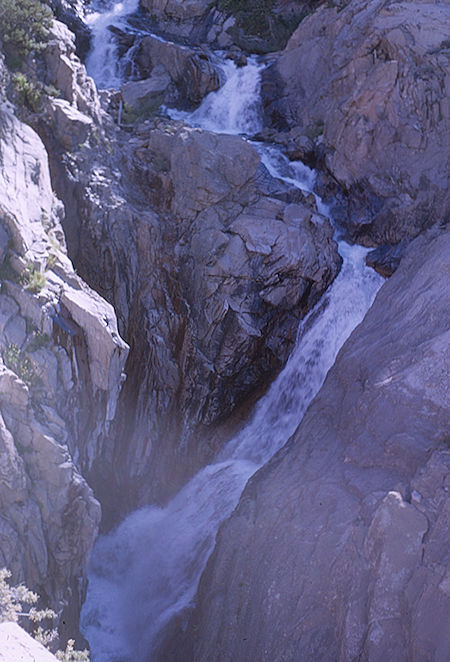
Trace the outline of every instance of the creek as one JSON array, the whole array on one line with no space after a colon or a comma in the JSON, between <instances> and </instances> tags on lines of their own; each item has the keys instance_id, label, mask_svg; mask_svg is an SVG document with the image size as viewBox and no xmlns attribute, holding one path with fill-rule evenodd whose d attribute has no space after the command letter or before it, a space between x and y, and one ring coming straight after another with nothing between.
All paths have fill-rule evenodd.
<instances>
[{"instance_id":1,"label":"creek","mask_svg":"<svg viewBox=\"0 0 450 662\"><path fill-rule=\"evenodd\" d=\"M169 623L193 603L202 572L213 549L218 528L236 506L249 478L281 448L296 430L308 406L320 388L342 345L367 312L382 282L381 277L365 266L366 249L339 241L339 251L343 259L341 272L317 305L300 324L296 345L285 367L256 406L250 421L225 447L215 463L205 467L184 486L164 509L149 505L132 513L111 533L100 537L95 547L90 564L88 595L82 611L81 628L91 647L93 662L145 662L156 660L154 654ZM252 135L260 129L260 76L262 65L251 57L247 66L239 69L232 61L223 61L221 65L225 82L219 90L208 95L198 109L189 115L178 111L168 111L172 116L209 131ZM126 25L126 15L137 8L137 0L127 0L91 17L95 36L87 67L99 86L118 87L123 79L123 72L108 26L112 22ZM272 175L314 195L315 173L300 162L289 162L277 148L255 143L264 164ZM328 209L316 195L319 212L328 216Z\"/></svg>"}]
</instances>

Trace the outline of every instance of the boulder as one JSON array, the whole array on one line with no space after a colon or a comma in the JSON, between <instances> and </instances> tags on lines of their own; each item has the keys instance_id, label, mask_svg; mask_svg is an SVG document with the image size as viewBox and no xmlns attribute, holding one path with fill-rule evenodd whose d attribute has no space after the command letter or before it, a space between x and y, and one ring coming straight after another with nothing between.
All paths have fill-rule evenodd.
<instances>
[{"instance_id":1,"label":"boulder","mask_svg":"<svg viewBox=\"0 0 450 662\"><path fill-rule=\"evenodd\" d=\"M69 151L74 150L84 143L85 143L89 136L93 125L93 120L88 116L82 113L71 105L68 101L61 99L51 99L50 104L56 137L64 148Z\"/></svg>"},{"instance_id":2,"label":"boulder","mask_svg":"<svg viewBox=\"0 0 450 662\"><path fill-rule=\"evenodd\" d=\"M205 43L207 35L213 24L217 23L222 14L215 9L216 3L209 0L188 0L181 2L177 0L141 0L141 6L149 12L153 25L164 33L178 38L183 38L192 43Z\"/></svg>"},{"instance_id":3,"label":"boulder","mask_svg":"<svg viewBox=\"0 0 450 662\"><path fill-rule=\"evenodd\" d=\"M395 274L383 285L365 319L345 343L322 388L310 406L296 433L282 450L250 480L234 513L219 531L215 550L202 577L193 614L183 619L183 630L168 643L161 659L168 660L286 660L344 661L362 659L372 662L422 660L426 662L444 662L448 656L450 637L445 621L450 608L449 573L450 474L449 431L449 335L450 285L449 278L450 232L436 229L414 241Z\"/></svg>"},{"instance_id":4,"label":"boulder","mask_svg":"<svg viewBox=\"0 0 450 662\"><path fill-rule=\"evenodd\" d=\"M430 225L447 217L450 209L448 171L448 155L450 151L448 50L449 30L447 2L395 2L352 0L343 8L331 8L324 5L302 22L275 63L263 73L266 123L284 129L299 127L305 134L322 141L324 155L322 164L345 191L343 221L351 238L372 246L382 243L397 243L403 238L411 238Z\"/></svg>"},{"instance_id":5,"label":"boulder","mask_svg":"<svg viewBox=\"0 0 450 662\"><path fill-rule=\"evenodd\" d=\"M210 55L206 50L196 49L160 39L152 36L146 36L141 41L133 56L136 66L143 76L156 80L163 75L170 78L164 88L164 103L179 107L192 108L198 105L206 94L217 89L219 85L219 77ZM127 82L124 88L132 84Z\"/></svg>"}]
</instances>

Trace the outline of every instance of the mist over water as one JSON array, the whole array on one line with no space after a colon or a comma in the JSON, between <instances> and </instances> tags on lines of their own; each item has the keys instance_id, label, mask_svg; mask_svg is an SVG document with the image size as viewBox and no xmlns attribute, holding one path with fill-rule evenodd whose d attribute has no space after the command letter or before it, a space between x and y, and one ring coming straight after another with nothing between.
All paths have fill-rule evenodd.
<instances>
[{"instance_id":1,"label":"mist over water","mask_svg":"<svg viewBox=\"0 0 450 662\"><path fill-rule=\"evenodd\" d=\"M82 613L81 628L91 645L93 662L146 662L151 659L161 633L171 618L193 603L201 574L211 553L219 525L234 509L249 478L281 448L298 426L309 404L320 388L341 346L368 310L383 279L365 266L366 248L339 243L339 249L344 261L340 273L319 303L300 324L296 346L283 370L257 405L251 421L223 450L217 462L203 469L187 483L164 509L149 506L132 513L109 535L100 537L93 554L90 570L88 595ZM246 68L238 69L231 61L223 64L228 79L219 91L208 95L198 110L189 116L183 115L191 124L219 132L252 134L260 128L260 67L253 59ZM272 174L308 192L313 190L315 173L301 163L291 164L277 149L259 146L264 164ZM326 206L316 197L321 213L328 213Z\"/></svg>"}]
</instances>

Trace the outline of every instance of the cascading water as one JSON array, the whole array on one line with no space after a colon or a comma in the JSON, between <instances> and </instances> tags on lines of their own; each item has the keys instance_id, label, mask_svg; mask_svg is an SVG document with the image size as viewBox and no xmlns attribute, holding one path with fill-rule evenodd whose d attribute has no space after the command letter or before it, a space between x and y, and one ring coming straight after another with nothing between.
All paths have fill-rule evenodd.
<instances>
[{"instance_id":1,"label":"cascading water","mask_svg":"<svg viewBox=\"0 0 450 662\"><path fill-rule=\"evenodd\" d=\"M169 115L174 119L185 119L193 126L218 133L254 135L261 127L260 71L264 68L255 58L250 58L246 67L239 67L231 60L221 61L219 65L225 81L220 90L210 93L196 110L189 114L185 112L168 109Z\"/></svg>"},{"instance_id":2,"label":"cascading water","mask_svg":"<svg viewBox=\"0 0 450 662\"><path fill-rule=\"evenodd\" d=\"M233 511L250 476L281 448L299 424L309 404L320 388L343 343L368 310L382 281L381 277L365 267L366 249L341 242L339 247L343 260L341 271L326 294L300 325L296 346L284 369L258 404L251 421L225 448L215 464L205 467L175 496L166 508L146 507L133 513L112 533L99 539L92 558L87 599L82 612L82 631L90 642L93 662L147 662L158 645L161 633L170 620L193 602L201 574L211 553L219 525ZM192 123L220 132L251 132L259 129L259 67L252 61L248 68L239 70L233 65L225 65L230 77L219 91L208 96L198 110L189 117ZM270 173L310 193L314 183L315 173L299 163L291 165L277 149L260 147L263 160ZM328 211L319 199L321 213Z\"/></svg>"},{"instance_id":3,"label":"cascading water","mask_svg":"<svg viewBox=\"0 0 450 662\"><path fill-rule=\"evenodd\" d=\"M118 89L124 81L123 67L119 61L118 56L117 40L110 28L126 29L126 17L138 10L140 0L123 0L119 2L111 0L107 4L107 8L105 12L105 2L101 0L94 0L90 6L90 12L85 19L92 30L91 49L86 61L86 68L88 73L95 81L99 88L107 88Z\"/></svg>"}]
</instances>

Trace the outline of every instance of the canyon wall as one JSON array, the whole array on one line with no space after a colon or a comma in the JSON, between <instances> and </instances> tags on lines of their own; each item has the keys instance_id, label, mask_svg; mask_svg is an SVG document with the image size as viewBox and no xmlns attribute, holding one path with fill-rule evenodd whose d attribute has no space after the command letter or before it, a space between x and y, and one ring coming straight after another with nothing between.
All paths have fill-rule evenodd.
<instances>
[{"instance_id":1,"label":"canyon wall","mask_svg":"<svg viewBox=\"0 0 450 662\"><path fill-rule=\"evenodd\" d=\"M250 660L272 661L384 660L445 662L450 645L447 618L450 609L449 574L450 403L449 392L450 356L449 352L450 286L448 266L450 232L435 230L414 241L398 270L381 289L369 313L343 347L322 388L292 439L249 483L235 512L219 531L216 547L201 581L196 608L188 620L187 634L172 638L160 659L205 661Z\"/></svg>"},{"instance_id":2,"label":"canyon wall","mask_svg":"<svg viewBox=\"0 0 450 662\"><path fill-rule=\"evenodd\" d=\"M450 95L449 58L450 33L447 2L394 2L387 0L354 0L342 9L324 5L300 24L285 49L264 74L263 93L265 100L266 125L290 132L293 150L297 140L300 151L305 137L316 140L318 160L331 177L331 194L339 196L342 207L334 209L352 239L370 246L385 243L396 243L405 238L411 238L440 219L449 217L450 207L448 180L450 145L449 99ZM345 193L343 197L335 187L336 181Z\"/></svg>"},{"instance_id":3,"label":"canyon wall","mask_svg":"<svg viewBox=\"0 0 450 662\"><path fill-rule=\"evenodd\" d=\"M61 221L64 215L63 206L53 193L45 148L36 132L14 115L3 86L0 110L0 247L1 269L0 313L0 501L2 515L0 526L0 566L8 566L14 583L23 581L42 596L43 603L52 606L74 632L85 586L87 558L96 536L100 517L100 506L83 476L107 439L115 413L128 347L118 335L114 309L77 276L68 257ZM1 60L2 81L6 87L9 78Z\"/></svg>"},{"instance_id":4,"label":"canyon wall","mask_svg":"<svg viewBox=\"0 0 450 662\"><path fill-rule=\"evenodd\" d=\"M200 467L213 458L231 432L231 427L217 429L240 406L243 410L283 365L294 343L298 322L322 295L339 270L340 260L329 221L318 213L314 198L270 176L255 148L239 137L213 134L164 118L139 119L130 126L117 126L103 109L114 110L117 94L104 92L100 100L74 52L73 37L58 23L45 54L47 82L61 92L58 99L47 98L42 114L34 120L48 150L53 187L67 207L63 222L70 254L81 276L116 308L120 331L132 348L125 371L128 375L119 404L114 439L95 456L86 476L101 500L107 527L134 506L153 500L164 501ZM171 46L167 47L178 62L186 55Z\"/></svg>"}]
</instances>

